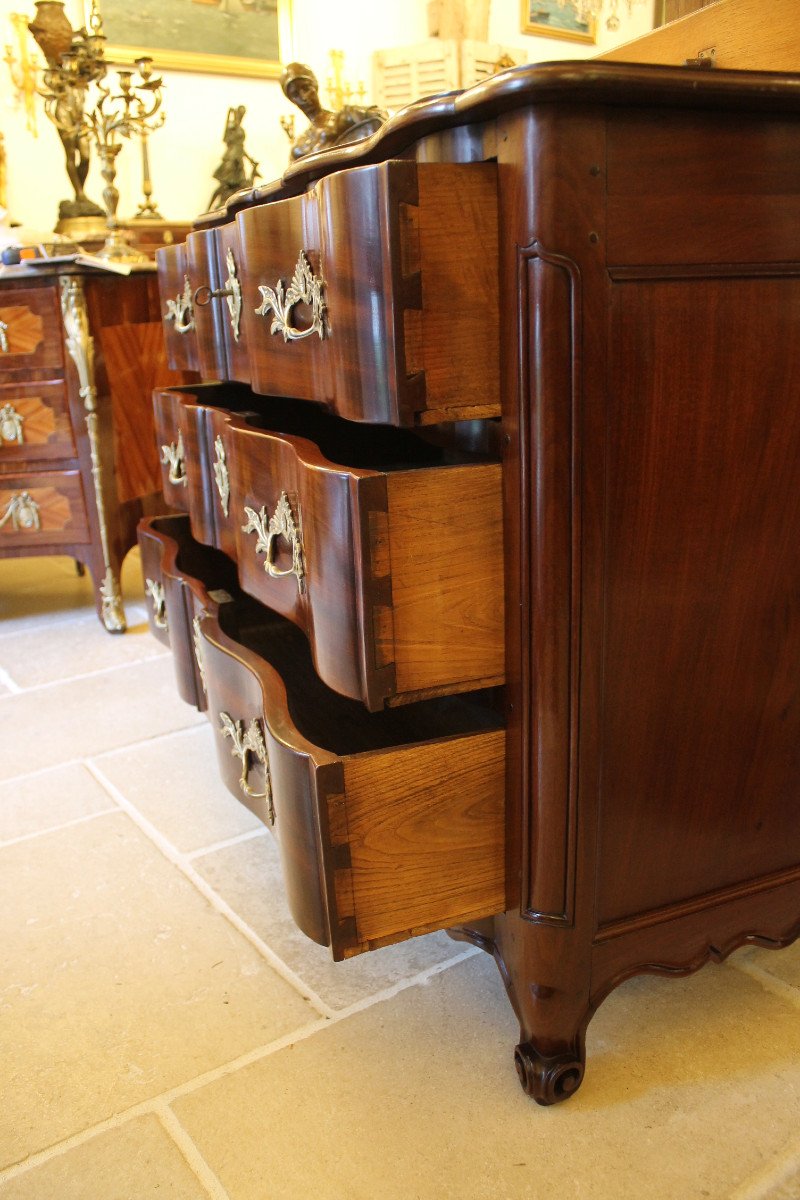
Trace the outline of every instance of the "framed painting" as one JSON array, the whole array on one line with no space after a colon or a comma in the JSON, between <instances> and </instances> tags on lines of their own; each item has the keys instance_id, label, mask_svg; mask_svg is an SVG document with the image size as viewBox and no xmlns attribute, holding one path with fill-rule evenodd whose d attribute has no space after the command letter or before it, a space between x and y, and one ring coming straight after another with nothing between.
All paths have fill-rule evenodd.
<instances>
[{"instance_id":1,"label":"framed painting","mask_svg":"<svg viewBox=\"0 0 800 1200\"><path fill-rule=\"evenodd\" d=\"M522 0L521 9L521 28L524 33L539 36L552 37L588 43L596 43L596 20L581 20L575 4L570 2L561 3L557 0Z\"/></svg>"},{"instance_id":2,"label":"framed painting","mask_svg":"<svg viewBox=\"0 0 800 1200\"><path fill-rule=\"evenodd\" d=\"M291 0L160 0L146 7L122 0L85 0L87 22L92 6L99 10L107 43L106 58L114 64L131 64L144 55L152 56L156 69L275 78L281 74L281 60L291 56Z\"/></svg>"}]
</instances>

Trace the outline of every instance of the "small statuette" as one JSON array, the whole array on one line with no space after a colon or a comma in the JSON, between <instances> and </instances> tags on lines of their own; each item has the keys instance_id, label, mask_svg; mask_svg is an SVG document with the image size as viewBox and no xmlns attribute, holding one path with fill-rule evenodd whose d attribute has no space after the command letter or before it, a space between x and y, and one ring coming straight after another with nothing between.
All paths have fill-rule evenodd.
<instances>
[{"instance_id":1,"label":"small statuette","mask_svg":"<svg viewBox=\"0 0 800 1200\"><path fill-rule=\"evenodd\" d=\"M185 454L182 439L182 435L179 431L177 442L161 445L161 463L169 468L168 477L169 482L175 485L188 486L188 480L185 469Z\"/></svg>"},{"instance_id":2,"label":"small statuette","mask_svg":"<svg viewBox=\"0 0 800 1200\"><path fill-rule=\"evenodd\" d=\"M216 454L216 459L213 465L214 476L219 495L223 513L227 517L229 513L229 503L230 489L224 444L220 435L216 436L214 445Z\"/></svg>"},{"instance_id":3,"label":"small statuette","mask_svg":"<svg viewBox=\"0 0 800 1200\"><path fill-rule=\"evenodd\" d=\"M262 298L262 304L255 309L256 315L267 316L270 312L274 313L270 334L282 333L285 342L301 340L315 333L322 339L326 336L326 308L323 298L324 280L314 275L303 250L301 250L289 288L285 289L283 281L279 280L274 289L265 285L257 286ZM307 329L295 328L291 322L291 311L298 302L311 307L311 323Z\"/></svg>"},{"instance_id":4,"label":"small statuette","mask_svg":"<svg viewBox=\"0 0 800 1200\"><path fill-rule=\"evenodd\" d=\"M242 763L242 771L239 781L239 785L244 794L252 798L267 800L269 820L274 824L275 818L271 789L271 782L265 742L259 721L254 717L245 728L243 720L235 720L225 711L220 711L219 715L221 731L224 737L230 737L233 744L231 752L233 756L239 757ZM251 766L251 755L264 766L265 778L265 791L256 792L250 788L247 780Z\"/></svg>"},{"instance_id":5,"label":"small statuette","mask_svg":"<svg viewBox=\"0 0 800 1200\"><path fill-rule=\"evenodd\" d=\"M163 630L168 630L168 623L166 611L166 598L164 584L160 581L154 580L148 577L145 581L145 593L151 598L153 610L153 622L156 627Z\"/></svg>"},{"instance_id":6,"label":"small statuette","mask_svg":"<svg viewBox=\"0 0 800 1200\"><path fill-rule=\"evenodd\" d=\"M256 532L257 536L255 554L265 553L264 571L273 578L280 578L292 575L296 577L299 590L301 594L305 591L305 564L301 533L288 496L286 492L282 492L273 514L267 521L266 509L262 506L259 513L246 505L244 510L249 522L241 527L244 533ZM278 537L282 537L290 543L292 551L292 566L282 570L275 565L276 545Z\"/></svg>"},{"instance_id":7,"label":"small statuette","mask_svg":"<svg viewBox=\"0 0 800 1200\"><path fill-rule=\"evenodd\" d=\"M0 410L0 442L23 444L23 416L16 410L12 404L5 404Z\"/></svg>"}]
</instances>

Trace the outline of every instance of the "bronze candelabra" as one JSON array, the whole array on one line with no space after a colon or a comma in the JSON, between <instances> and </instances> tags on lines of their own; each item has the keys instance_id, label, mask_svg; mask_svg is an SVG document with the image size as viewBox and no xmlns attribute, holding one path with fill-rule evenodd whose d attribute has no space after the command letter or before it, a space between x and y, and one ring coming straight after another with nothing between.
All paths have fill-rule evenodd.
<instances>
[{"instance_id":1,"label":"bronze candelabra","mask_svg":"<svg viewBox=\"0 0 800 1200\"><path fill-rule=\"evenodd\" d=\"M59 54L48 54L48 67L44 73L42 94L46 113L56 126L67 154L67 168L78 195L82 195L91 147L97 151L104 184L103 196L107 233L106 240L98 256L111 261L137 262L146 260L146 256L130 248L122 235L117 217L119 194L116 184L116 160L124 140L135 136L145 138L163 123L161 77L154 77L152 59L144 56L136 60L135 70L118 69L116 83L111 81L105 58L101 18L93 1L89 21L89 30L81 30L72 37L68 48Z\"/></svg>"}]
</instances>

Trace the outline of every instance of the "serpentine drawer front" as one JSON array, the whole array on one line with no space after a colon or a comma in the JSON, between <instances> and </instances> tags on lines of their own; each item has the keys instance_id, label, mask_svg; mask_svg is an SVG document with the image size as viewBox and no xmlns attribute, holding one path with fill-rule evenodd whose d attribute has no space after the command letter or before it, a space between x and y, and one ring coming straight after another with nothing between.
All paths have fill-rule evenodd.
<instances>
[{"instance_id":1,"label":"serpentine drawer front","mask_svg":"<svg viewBox=\"0 0 800 1200\"><path fill-rule=\"evenodd\" d=\"M216 612L216 606L238 594L234 565L220 553L197 542L191 537L186 515L145 518L139 523L138 537L151 633L172 651L179 695L202 712L206 707L206 695L198 659L195 615ZM218 585L211 595L202 579L214 579Z\"/></svg>"},{"instance_id":2,"label":"serpentine drawer front","mask_svg":"<svg viewBox=\"0 0 800 1200\"><path fill-rule=\"evenodd\" d=\"M371 715L324 687L314 672L301 633L263 608L258 626L240 629L241 643L226 634L223 623L236 615L222 605L217 616L200 619L201 649L208 691L208 713L216 731L219 760L226 786L272 826L280 846L287 893L294 919L309 937L331 947L336 958L497 911L504 903L504 736L499 715L485 700L453 698Z\"/></svg>"},{"instance_id":3,"label":"serpentine drawer front","mask_svg":"<svg viewBox=\"0 0 800 1200\"><path fill-rule=\"evenodd\" d=\"M200 370L194 304L194 292L197 284L192 282L192 270L189 264L188 247L186 243L178 243L159 249L159 288L162 300L162 323L169 361L176 370Z\"/></svg>"},{"instance_id":4,"label":"serpentine drawer front","mask_svg":"<svg viewBox=\"0 0 800 1200\"><path fill-rule=\"evenodd\" d=\"M331 947L336 958L497 911L504 904L504 730L495 692L425 702L374 715L330 691L316 676L302 632L234 587L224 556L193 543L185 515L143 520L138 527L143 566L153 600L149 613L151 629L163 642L166 623L183 697L205 709L215 730L221 775L228 789L271 827L279 843L288 898L295 921L309 937ZM185 667L193 658L197 676Z\"/></svg>"},{"instance_id":5,"label":"serpentine drawer front","mask_svg":"<svg viewBox=\"0 0 800 1200\"><path fill-rule=\"evenodd\" d=\"M186 393L178 420L190 482L181 499L188 503L193 533L235 557L242 588L306 630L318 674L335 691L363 701L372 709L437 693L473 690L502 683L504 674L501 464L436 446L406 431L354 426L310 407L275 401L264 416L243 417L194 402ZM163 393L155 399L159 413L174 414L174 394ZM208 531L207 498L214 497L214 532ZM192 486L205 476L205 486Z\"/></svg>"},{"instance_id":6,"label":"serpentine drawer front","mask_svg":"<svg viewBox=\"0 0 800 1200\"><path fill-rule=\"evenodd\" d=\"M499 416L497 206L496 166L491 163L442 164L392 161L379 165L334 173L304 195L245 211L234 222L189 235L185 251L173 246L158 252L162 313L171 364L177 367L194 360L186 344L194 340L203 377L248 381L259 393L317 401L349 420L405 425ZM194 328L189 330L188 304L192 304Z\"/></svg>"}]
</instances>

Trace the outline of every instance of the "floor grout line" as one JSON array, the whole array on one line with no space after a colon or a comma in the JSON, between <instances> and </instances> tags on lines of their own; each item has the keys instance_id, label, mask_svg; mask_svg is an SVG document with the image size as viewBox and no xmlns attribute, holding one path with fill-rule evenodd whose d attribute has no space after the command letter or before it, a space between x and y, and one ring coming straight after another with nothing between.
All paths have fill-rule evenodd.
<instances>
[{"instance_id":1,"label":"floor grout line","mask_svg":"<svg viewBox=\"0 0 800 1200\"><path fill-rule=\"evenodd\" d=\"M84 1144L99 1135L120 1128L131 1120L145 1115L158 1114L160 1106L167 1106L179 1099L287 1048L305 1040L320 1030L328 1027L329 1022L321 1018L313 1022L260 1047L255 1048L166 1091L119 1112L47 1147L0 1171L0 1185Z\"/></svg>"},{"instance_id":2,"label":"floor grout line","mask_svg":"<svg viewBox=\"0 0 800 1200\"><path fill-rule=\"evenodd\" d=\"M768 1200L770 1193L787 1181L796 1172L800 1173L800 1139L797 1139L787 1145L769 1164L740 1184L729 1195L727 1200Z\"/></svg>"},{"instance_id":3,"label":"floor grout line","mask_svg":"<svg viewBox=\"0 0 800 1200\"><path fill-rule=\"evenodd\" d=\"M335 1011L327 1004L279 957L208 883L181 852L176 849L161 832L128 801L121 792L94 763L87 763L87 768L126 814L158 848L165 857L175 865L205 898L217 912L238 930L278 975L316 1009L319 1014L327 1020L331 1019Z\"/></svg>"},{"instance_id":4,"label":"floor grout line","mask_svg":"<svg viewBox=\"0 0 800 1200\"><path fill-rule=\"evenodd\" d=\"M59 824L41 829L4 841L0 839L0 851L38 838L90 822L100 817L113 814L119 815L120 811L119 806L113 806L63 822Z\"/></svg>"},{"instance_id":5,"label":"floor grout line","mask_svg":"<svg viewBox=\"0 0 800 1200\"><path fill-rule=\"evenodd\" d=\"M12 695L21 691L20 687L8 672L0 665L0 684L6 687Z\"/></svg>"},{"instance_id":6,"label":"floor grout line","mask_svg":"<svg viewBox=\"0 0 800 1200\"><path fill-rule=\"evenodd\" d=\"M236 846L249 841L269 837L269 831L264 826L231 837L184 854L188 863L221 850Z\"/></svg>"},{"instance_id":7,"label":"floor grout line","mask_svg":"<svg viewBox=\"0 0 800 1200\"><path fill-rule=\"evenodd\" d=\"M212 1200L230 1200L230 1196L204 1158L199 1148L179 1120L175 1113L168 1105L158 1103L154 1110L166 1132L177 1146L189 1166Z\"/></svg>"},{"instance_id":8,"label":"floor grout line","mask_svg":"<svg viewBox=\"0 0 800 1200\"><path fill-rule=\"evenodd\" d=\"M481 953L476 947L467 947L451 959L436 964L383 990L333 1013L330 1018L322 1017L288 1033L260 1047L255 1048L147 1100L141 1102L29 1156L24 1160L0 1170L0 1185L29 1171L85 1143L95 1137L118 1128L138 1117L154 1113L158 1117L175 1102L284 1050L293 1047L375 1005L382 1003L415 986L423 986L436 976L466 960ZM223 1191L219 1200L228 1200Z\"/></svg>"},{"instance_id":9,"label":"floor grout line","mask_svg":"<svg viewBox=\"0 0 800 1200\"><path fill-rule=\"evenodd\" d=\"M106 758L123 754L129 751L138 750L146 746L157 744L177 736L187 736L195 732L199 729L210 728L204 714L197 712L197 719L190 724L173 730L152 734L138 740L90 754L81 760L88 766L91 762L101 761ZM192 706L187 705L187 710Z\"/></svg>"},{"instance_id":10,"label":"floor grout line","mask_svg":"<svg viewBox=\"0 0 800 1200\"><path fill-rule=\"evenodd\" d=\"M61 686L99 677L126 670L169 657L169 652L165 650L161 653L156 652L145 655L130 662L121 662L95 670L72 675L27 687L18 686L16 691L11 695L28 695L46 690L51 690ZM0 702L9 700L11 696L0 696Z\"/></svg>"},{"instance_id":11,"label":"floor grout line","mask_svg":"<svg viewBox=\"0 0 800 1200\"><path fill-rule=\"evenodd\" d=\"M735 961L729 960L729 966L748 976L762 985L765 990L786 1001L795 1008L800 1008L800 989L788 983L756 964L744 959Z\"/></svg>"}]
</instances>

